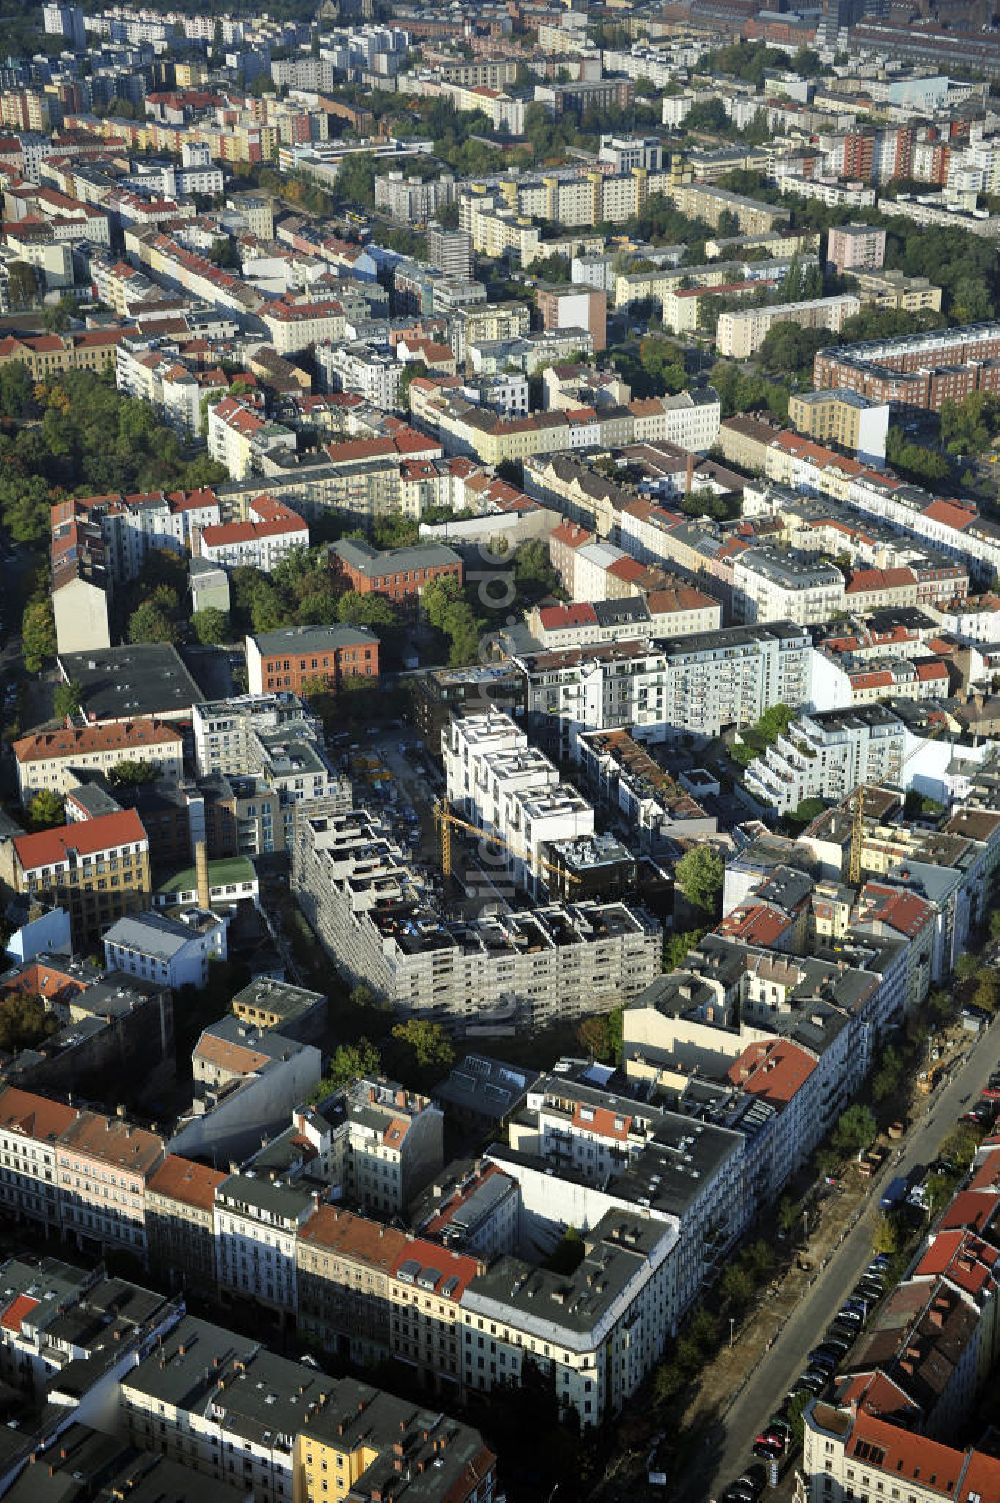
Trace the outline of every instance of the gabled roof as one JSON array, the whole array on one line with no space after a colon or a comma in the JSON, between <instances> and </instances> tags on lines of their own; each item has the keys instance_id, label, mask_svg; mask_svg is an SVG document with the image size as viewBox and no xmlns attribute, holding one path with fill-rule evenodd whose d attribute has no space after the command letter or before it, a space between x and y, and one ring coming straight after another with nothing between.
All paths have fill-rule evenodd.
<instances>
[{"instance_id":1,"label":"gabled roof","mask_svg":"<svg viewBox=\"0 0 1000 1503\"><path fill-rule=\"evenodd\" d=\"M22 870L28 871L65 862L71 850L82 856L129 844L147 844L146 832L136 811L129 809L56 828L14 838L13 845Z\"/></svg>"}]
</instances>

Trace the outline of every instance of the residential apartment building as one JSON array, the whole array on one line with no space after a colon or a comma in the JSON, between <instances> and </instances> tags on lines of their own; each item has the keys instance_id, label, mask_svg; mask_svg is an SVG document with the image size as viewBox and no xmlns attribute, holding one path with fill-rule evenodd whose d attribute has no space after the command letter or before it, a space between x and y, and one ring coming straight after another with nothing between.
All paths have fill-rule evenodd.
<instances>
[{"instance_id":1,"label":"residential apartment building","mask_svg":"<svg viewBox=\"0 0 1000 1503\"><path fill-rule=\"evenodd\" d=\"M572 754L580 731L628 728L642 741L669 742L687 735L714 737L726 727L752 724L767 706L777 703L802 704L809 700L811 638L806 630L787 622L773 622L764 626L725 628L717 632L654 642L623 642L562 651L518 655L512 661L524 679L526 713L558 740L561 752Z\"/></svg>"},{"instance_id":2,"label":"residential apartment building","mask_svg":"<svg viewBox=\"0 0 1000 1503\"><path fill-rule=\"evenodd\" d=\"M341 1379L327 1402L310 1413L296 1440L296 1464L302 1480L302 1503L339 1503L350 1494L371 1503L391 1492L398 1503L414 1503L426 1496L449 1503L492 1503L496 1495L496 1458L484 1445L478 1431L438 1413L431 1415L404 1401L350 1379Z\"/></svg>"},{"instance_id":3,"label":"residential apartment building","mask_svg":"<svg viewBox=\"0 0 1000 1503\"><path fill-rule=\"evenodd\" d=\"M574 285L565 287L538 286L536 302L544 329L586 329L591 336L593 351L598 352L604 350L607 342L606 333L607 295L601 290Z\"/></svg>"},{"instance_id":4,"label":"residential apartment building","mask_svg":"<svg viewBox=\"0 0 1000 1503\"><path fill-rule=\"evenodd\" d=\"M509 716L487 711L482 714L453 717L442 744L448 800L459 814L498 840L498 852L517 885L537 894L552 885L546 867L546 849L554 842L594 835L594 809L571 784L561 781L556 767L542 752L531 746L526 736Z\"/></svg>"},{"instance_id":5,"label":"residential apartment building","mask_svg":"<svg viewBox=\"0 0 1000 1503\"><path fill-rule=\"evenodd\" d=\"M84 950L98 939L106 927L125 914L147 907L151 891L149 843L142 822L133 809L103 815L32 834L17 836L0 845L0 873L13 891L46 905L60 905L69 909L74 948Z\"/></svg>"},{"instance_id":6,"label":"residential apartment building","mask_svg":"<svg viewBox=\"0 0 1000 1503\"><path fill-rule=\"evenodd\" d=\"M11 1218L41 1225L46 1232L58 1232L62 1226L62 1191L56 1152L58 1141L77 1119L77 1109L48 1098L8 1086L0 1091L0 1204Z\"/></svg>"},{"instance_id":7,"label":"residential apartment building","mask_svg":"<svg viewBox=\"0 0 1000 1503\"><path fill-rule=\"evenodd\" d=\"M835 296L794 303L774 305L724 312L719 317L716 341L719 354L727 358L746 359L758 351L772 328L781 323L791 322L803 328L840 330L845 320L860 312L861 302L854 294L841 294Z\"/></svg>"},{"instance_id":8,"label":"residential apartment building","mask_svg":"<svg viewBox=\"0 0 1000 1503\"><path fill-rule=\"evenodd\" d=\"M813 384L816 388L847 388L880 403L887 402L938 411L945 400L959 400L974 389L993 390L999 379L997 362L1000 357L1000 324L984 323L853 344L819 351L814 359Z\"/></svg>"},{"instance_id":9,"label":"residential apartment building","mask_svg":"<svg viewBox=\"0 0 1000 1503\"><path fill-rule=\"evenodd\" d=\"M528 619L533 638L546 650L582 647L599 642L633 640L640 636L659 638L709 632L721 628L722 607L718 601L692 586L680 583L651 591L645 595L627 596L621 599L551 606L536 606Z\"/></svg>"},{"instance_id":10,"label":"residential apartment building","mask_svg":"<svg viewBox=\"0 0 1000 1503\"><path fill-rule=\"evenodd\" d=\"M861 272L857 274L857 290L864 304L910 312L926 310L936 312L941 311L942 287L932 284L927 277L909 276L898 270L883 270L876 272Z\"/></svg>"},{"instance_id":11,"label":"residential apartment building","mask_svg":"<svg viewBox=\"0 0 1000 1503\"><path fill-rule=\"evenodd\" d=\"M295 550L309 548L309 528L307 522L290 508L264 494L248 502L246 520L207 526L202 529L199 540L199 556L211 563L220 564L229 569L245 566L271 573L279 563Z\"/></svg>"},{"instance_id":12,"label":"residential apartment building","mask_svg":"<svg viewBox=\"0 0 1000 1503\"><path fill-rule=\"evenodd\" d=\"M249 1172L231 1174L216 1186L214 1209L216 1260L220 1292L229 1299L260 1304L272 1310L294 1316L297 1303L296 1274L296 1240L299 1229L317 1207L313 1192Z\"/></svg>"},{"instance_id":13,"label":"residential apartment building","mask_svg":"<svg viewBox=\"0 0 1000 1503\"><path fill-rule=\"evenodd\" d=\"M346 1125L346 1193L352 1204L382 1216L404 1216L411 1202L443 1165L443 1113L428 1098L407 1090L393 1081L362 1079L350 1083L343 1094Z\"/></svg>"},{"instance_id":14,"label":"residential apartment building","mask_svg":"<svg viewBox=\"0 0 1000 1503\"><path fill-rule=\"evenodd\" d=\"M994 1495L1000 1487L1000 1461L988 1453L971 1448L960 1449L925 1436L879 1417L867 1407L856 1412L818 1401L806 1406L803 1465L805 1480L803 1495L808 1503L845 1503L862 1487L874 1494L905 1488L905 1497L917 1503L938 1503L946 1486L945 1496L986 1499Z\"/></svg>"},{"instance_id":15,"label":"residential apartment building","mask_svg":"<svg viewBox=\"0 0 1000 1503\"><path fill-rule=\"evenodd\" d=\"M401 1014L433 1017L459 1032L483 1020L504 1019L509 1027L539 1026L543 1021L601 1009L608 998L635 994L658 966L659 926L643 910L618 901L541 905L529 913L504 914L468 922L443 911L419 872L364 811L305 811L297 821L291 883L300 907L325 947L354 982L364 982Z\"/></svg>"},{"instance_id":16,"label":"residential apartment building","mask_svg":"<svg viewBox=\"0 0 1000 1503\"><path fill-rule=\"evenodd\" d=\"M428 228L427 243L427 257L430 265L437 268L444 276L460 278L467 281L471 279L473 270L471 238L467 231L459 229L445 229L432 223Z\"/></svg>"},{"instance_id":17,"label":"residential apartment building","mask_svg":"<svg viewBox=\"0 0 1000 1503\"><path fill-rule=\"evenodd\" d=\"M168 1152L146 1183L146 1230L150 1267L174 1288L187 1286L214 1293L217 1285L214 1220L215 1191L226 1178L226 1172Z\"/></svg>"},{"instance_id":18,"label":"residential apartment building","mask_svg":"<svg viewBox=\"0 0 1000 1503\"><path fill-rule=\"evenodd\" d=\"M860 785L877 784L899 785L902 775L904 754L908 748L907 726L894 712L879 705L871 705L845 711L833 710L801 715L766 753L753 762L745 775L748 789L768 805L784 812L795 809L806 797L843 798Z\"/></svg>"},{"instance_id":19,"label":"residential apartment building","mask_svg":"<svg viewBox=\"0 0 1000 1503\"><path fill-rule=\"evenodd\" d=\"M255 696L280 690L302 693L318 681L337 689L344 679L357 676L377 679L379 675L379 644L377 636L368 628L335 625L285 628L246 637L249 692Z\"/></svg>"},{"instance_id":20,"label":"residential apartment building","mask_svg":"<svg viewBox=\"0 0 1000 1503\"><path fill-rule=\"evenodd\" d=\"M85 1110L74 1114L74 1120L61 1133L55 1147L63 1235L74 1239L81 1250L100 1256L106 1249L123 1250L146 1262L148 1246L145 1219L145 1189L147 1180L163 1159L164 1142L157 1134L134 1126L123 1118Z\"/></svg>"},{"instance_id":21,"label":"residential apartment building","mask_svg":"<svg viewBox=\"0 0 1000 1503\"><path fill-rule=\"evenodd\" d=\"M366 340L349 345L324 343L316 347L314 356L325 390L357 394L374 407L386 413L400 408L399 393L405 367L388 346L378 346Z\"/></svg>"},{"instance_id":22,"label":"residential apartment building","mask_svg":"<svg viewBox=\"0 0 1000 1503\"><path fill-rule=\"evenodd\" d=\"M262 470L264 457L275 450L295 452L296 444L295 432L269 420L233 397L226 396L208 408L208 452L216 462L225 466L232 480L241 481Z\"/></svg>"},{"instance_id":23,"label":"residential apartment building","mask_svg":"<svg viewBox=\"0 0 1000 1503\"><path fill-rule=\"evenodd\" d=\"M827 390L790 394L788 412L789 421L798 432L825 445L833 444L855 454L863 463L883 463L885 457L890 405L872 401L851 390Z\"/></svg>"},{"instance_id":24,"label":"residential apartment building","mask_svg":"<svg viewBox=\"0 0 1000 1503\"><path fill-rule=\"evenodd\" d=\"M97 772L107 776L122 763L145 763L155 768L157 777L177 782L183 775L183 741L180 732L171 725L153 719L88 727L65 727L20 738L13 744L21 801L25 808L37 792L44 789L63 795L76 785L78 772Z\"/></svg>"},{"instance_id":25,"label":"residential apartment building","mask_svg":"<svg viewBox=\"0 0 1000 1503\"><path fill-rule=\"evenodd\" d=\"M733 564L733 610L735 618L748 624L787 620L798 626L825 623L844 608L845 584L843 572L833 564L797 550L758 547L747 550L736 557Z\"/></svg>"},{"instance_id":26,"label":"residential apartment building","mask_svg":"<svg viewBox=\"0 0 1000 1503\"><path fill-rule=\"evenodd\" d=\"M836 270L837 274L881 271L885 258L886 232L883 228L852 223L846 225L832 226L828 232L826 257L828 266Z\"/></svg>"},{"instance_id":27,"label":"residential apartment building","mask_svg":"<svg viewBox=\"0 0 1000 1503\"><path fill-rule=\"evenodd\" d=\"M271 1354L257 1342L186 1314L167 1339L128 1372L119 1386L119 1411L131 1443L141 1449L154 1449L221 1486L228 1483L262 1503L290 1503L297 1494L294 1485L295 1440L309 1413L330 1392L333 1383L312 1369Z\"/></svg>"}]
</instances>

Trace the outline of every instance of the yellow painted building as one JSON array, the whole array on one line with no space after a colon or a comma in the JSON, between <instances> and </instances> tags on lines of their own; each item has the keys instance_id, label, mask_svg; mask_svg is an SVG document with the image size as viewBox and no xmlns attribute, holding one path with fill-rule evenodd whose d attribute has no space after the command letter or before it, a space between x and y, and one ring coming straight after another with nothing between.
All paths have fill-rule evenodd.
<instances>
[{"instance_id":1,"label":"yellow painted building","mask_svg":"<svg viewBox=\"0 0 1000 1503\"><path fill-rule=\"evenodd\" d=\"M331 1394L310 1413L295 1439L292 1503L340 1503L348 1497L373 1501L391 1497L395 1503L428 1498L429 1470L434 1482L433 1496L454 1503L493 1503L496 1484L496 1456L485 1446L478 1431L435 1412L350 1379L342 1379Z\"/></svg>"}]
</instances>

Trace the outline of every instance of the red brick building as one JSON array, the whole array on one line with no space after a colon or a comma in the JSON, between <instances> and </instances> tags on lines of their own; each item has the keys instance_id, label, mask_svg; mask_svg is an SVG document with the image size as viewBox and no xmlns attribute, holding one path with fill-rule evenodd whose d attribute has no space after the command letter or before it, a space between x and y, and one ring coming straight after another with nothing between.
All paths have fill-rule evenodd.
<instances>
[{"instance_id":1,"label":"red brick building","mask_svg":"<svg viewBox=\"0 0 1000 1503\"><path fill-rule=\"evenodd\" d=\"M362 541L342 540L330 546L330 563L352 589L362 594L379 593L394 602L415 605L424 587L433 580L444 577L453 577L461 585L463 581L463 566L460 556L445 545L432 543L381 551Z\"/></svg>"},{"instance_id":2,"label":"red brick building","mask_svg":"<svg viewBox=\"0 0 1000 1503\"><path fill-rule=\"evenodd\" d=\"M377 679L379 675L379 638L367 628L339 625L298 626L246 637L249 692L258 694L281 690L302 693L307 685L321 679L335 688L345 677L359 676Z\"/></svg>"}]
</instances>

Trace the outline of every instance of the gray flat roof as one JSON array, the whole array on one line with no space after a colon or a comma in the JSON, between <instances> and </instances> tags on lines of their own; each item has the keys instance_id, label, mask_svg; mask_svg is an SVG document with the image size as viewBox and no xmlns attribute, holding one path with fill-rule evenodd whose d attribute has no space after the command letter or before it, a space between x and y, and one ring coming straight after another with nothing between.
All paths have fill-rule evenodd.
<instances>
[{"instance_id":1,"label":"gray flat roof","mask_svg":"<svg viewBox=\"0 0 1000 1503\"><path fill-rule=\"evenodd\" d=\"M80 685L82 706L87 717L98 720L170 714L175 715L202 701L204 697L173 646L168 644L133 644L122 646L60 655L58 661L64 677Z\"/></svg>"},{"instance_id":2,"label":"gray flat roof","mask_svg":"<svg viewBox=\"0 0 1000 1503\"><path fill-rule=\"evenodd\" d=\"M326 626L296 626L257 634L251 638L264 656L289 651L303 652L336 650L347 646L376 644L379 640L376 634L367 628L339 624Z\"/></svg>"}]
</instances>

